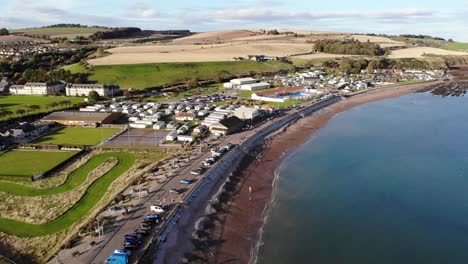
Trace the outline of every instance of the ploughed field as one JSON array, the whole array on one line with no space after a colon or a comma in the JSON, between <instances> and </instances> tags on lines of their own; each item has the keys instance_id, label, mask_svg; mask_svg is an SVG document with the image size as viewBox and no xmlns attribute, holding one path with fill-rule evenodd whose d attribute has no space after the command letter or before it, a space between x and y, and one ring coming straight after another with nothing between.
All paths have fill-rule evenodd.
<instances>
[{"instance_id":1,"label":"ploughed field","mask_svg":"<svg viewBox=\"0 0 468 264\"><path fill-rule=\"evenodd\" d=\"M105 139L117 133L120 130L116 128L92 128L70 127L66 127L46 135L32 142L32 143L37 144L45 144L62 145L75 146L92 145L96 145Z\"/></svg>"}]
</instances>

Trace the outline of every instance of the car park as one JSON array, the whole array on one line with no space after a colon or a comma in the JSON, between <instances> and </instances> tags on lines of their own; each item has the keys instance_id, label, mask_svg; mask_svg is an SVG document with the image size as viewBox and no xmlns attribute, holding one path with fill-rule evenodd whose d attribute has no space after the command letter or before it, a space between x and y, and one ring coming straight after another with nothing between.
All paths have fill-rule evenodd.
<instances>
[{"instance_id":1,"label":"car park","mask_svg":"<svg viewBox=\"0 0 468 264\"><path fill-rule=\"evenodd\" d=\"M192 181L188 179L184 179L180 180L180 183L189 185L190 183L191 185Z\"/></svg>"}]
</instances>

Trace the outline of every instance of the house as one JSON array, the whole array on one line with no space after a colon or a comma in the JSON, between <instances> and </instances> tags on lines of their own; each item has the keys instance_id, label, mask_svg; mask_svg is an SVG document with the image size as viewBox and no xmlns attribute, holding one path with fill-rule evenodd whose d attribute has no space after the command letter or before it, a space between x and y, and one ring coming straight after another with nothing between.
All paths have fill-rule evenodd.
<instances>
[{"instance_id":1,"label":"house","mask_svg":"<svg viewBox=\"0 0 468 264\"><path fill-rule=\"evenodd\" d=\"M266 89L271 87L271 84L270 84L266 82L259 82L261 83L256 83L241 85L240 89L243 90L253 91Z\"/></svg>"},{"instance_id":2,"label":"house","mask_svg":"<svg viewBox=\"0 0 468 264\"><path fill-rule=\"evenodd\" d=\"M178 136L178 132L175 130L173 130L167 134L165 138L167 142L168 141L174 141L176 140Z\"/></svg>"},{"instance_id":3,"label":"house","mask_svg":"<svg viewBox=\"0 0 468 264\"><path fill-rule=\"evenodd\" d=\"M194 120L195 118L195 114L190 112L181 112L176 114L175 119L179 121L185 121Z\"/></svg>"},{"instance_id":4,"label":"house","mask_svg":"<svg viewBox=\"0 0 468 264\"><path fill-rule=\"evenodd\" d=\"M193 136L185 135L179 135L177 138L178 141L187 142L192 142L194 141L194 137Z\"/></svg>"},{"instance_id":5,"label":"house","mask_svg":"<svg viewBox=\"0 0 468 264\"><path fill-rule=\"evenodd\" d=\"M50 114L42 119L42 121L51 122L55 122L67 126L79 126L88 127L86 126L96 127L102 124L111 124L122 117L122 113L111 112L113 113L97 112L90 112L68 111L63 111L61 112L55 112Z\"/></svg>"},{"instance_id":6,"label":"house","mask_svg":"<svg viewBox=\"0 0 468 264\"><path fill-rule=\"evenodd\" d=\"M117 94L120 90L121 89L117 86L109 86L101 84L68 84L66 87L66 95L69 96L88 96L89 92L94 91L96 91L100 96L107 97L112 97Z\"/></svg>"},{"instance_id":7,"label":"house","mask_svg":"<svg viewBox=\"0 0 468 264\"><path fill-rule=\"evenodd\" d=\"M238 107L234 112L234 116L235 116L242 120L252 120L259 116L260 114L260 110L256 108L248 107Z\"/></svg>"},{"instance_id":8,"label":"house","mask_svg":"<svg viewBox=\"0 0 468 264\"><path fill-rule=\"evenodd\" d=\"M61 82L57 82L35 83L29 82L22 86L11 86L10 89L10 94L19 95L56 95L60 93L65 87L67 85Z\"/></svg>"},{"instance_id":9,"label":"house","mask_svg":"<svg viewBox=\"0 0 468 264\"><path fill-rule=\"evenodd\" d=\"M209 129L211 133L215 134L226 135L232 134L242 129L242 128L244 124L242 120L235 116L231 116L222 120L217 123L216 123L209 125Z\"/></svg>"}]
</instances>

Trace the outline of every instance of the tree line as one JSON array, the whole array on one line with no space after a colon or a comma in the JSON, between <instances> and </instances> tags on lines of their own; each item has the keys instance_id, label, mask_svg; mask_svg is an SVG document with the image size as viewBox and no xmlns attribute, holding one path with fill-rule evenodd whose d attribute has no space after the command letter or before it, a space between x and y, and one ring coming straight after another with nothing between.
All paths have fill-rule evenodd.
<instances>
[{"instance_id":1,"label":"tree line","mask_svg":"<svg viewBox=\"0 0 468 264\"><path fill-rule=\"evenodd\" d=\"M0 36L9 35L9 31L5 28L0 28Z\"/></svg>"},{"instance_id":2,"label":"tree line","mask_svg":"<svg viewBox=\"0 0 468 264\"><path fill-rule=\"evenodd\" d=\"M139 28L135 27L126 27L124 28L116 28L109 31L99 31L89 36L89 40L90 39L94 41L105 39L128 37L136 33L139 33L143 31Z\"/></svg>"},{"instance_id":3,"label":"tree line","mask_svg":"<svg viewBox=\"0 0 468 264\"><path fill-rule=\"evenodd\" d=\"M357 55L382 56L386 51L377 44L369 42L361 42L357 40L353 39L347 40L337 40L326 39L315 41L314 47L314 51L317 52L336 54Z\"/></svg>"}]
</instances>

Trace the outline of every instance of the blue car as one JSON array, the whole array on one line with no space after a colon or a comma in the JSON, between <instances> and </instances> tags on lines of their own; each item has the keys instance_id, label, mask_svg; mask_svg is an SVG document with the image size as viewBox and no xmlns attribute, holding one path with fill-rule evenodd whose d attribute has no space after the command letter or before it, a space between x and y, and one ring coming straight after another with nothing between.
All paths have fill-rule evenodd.
<instances>
[{"instance_id":1,"label":"blue car","mask_svg":"<svg viewBox=\"0 0 468 264\"><path fill-rule=\"evenodd\" d=\"M158 220L163 218L160 216L160 215L152 213L153 214L150 214L146 215L145 219L151 219Z\"/></svg>"},{"instance_id":2,"label":"blue car","mask_svg":"<svg viewBox=\"0 0 468 264\"><path fill-rule=\"evenodd\" d=\"M180 180L180 183L189 185L190 183L191 185L192 181L187 179L184 179Z\"/></svg>"}]
</instances>

